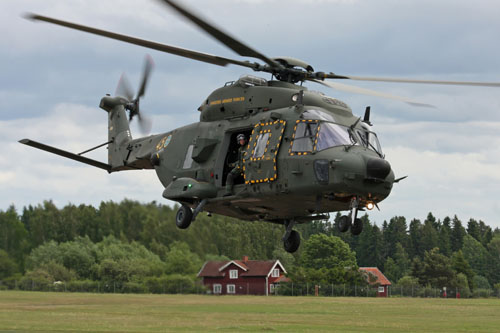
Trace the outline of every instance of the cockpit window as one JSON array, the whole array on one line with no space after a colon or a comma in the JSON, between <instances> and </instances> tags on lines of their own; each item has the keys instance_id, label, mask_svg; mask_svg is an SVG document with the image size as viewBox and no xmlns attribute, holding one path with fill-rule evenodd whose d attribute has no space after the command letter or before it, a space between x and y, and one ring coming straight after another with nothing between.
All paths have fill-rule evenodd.
<instances>
[{"instance_id":1,"label":"cockpit window","mask_svg":"<svg viewBox=\"0 0 500 333\"><path fill-rule=\"evenodd\" d=\"M357 132L358 136L361 138L363 146L376 152L381 156L382 156L382 151L381 146L377 137L376 134L365 129L361 130L358 129Z\"/></svg>"},{"instance_id":2,"label":"cockpit window","mask_svg":"<svg viewBox=\"0 0 500 333\"><path fill-rule=\"evenodd\" d=\"M291 149L291 152L309 152L313 151L315 144L316 137L316 133L318 126L318 122L306 121L302 121L297 123L296 127L293 141Z\"/></svg>"},{"instance_id":3,"label":"cockpit window","mask_svg":"<svg viewBox=\"0 0 500 333\"><path fill-rule=\"evenodd\" d=\"M331 147L343 145L350 145L357 144L357 140L355 136L349 128L344 126L333 123L323 122L320 126L316 150L320 151Z\"/></svg>"}]
</instances>

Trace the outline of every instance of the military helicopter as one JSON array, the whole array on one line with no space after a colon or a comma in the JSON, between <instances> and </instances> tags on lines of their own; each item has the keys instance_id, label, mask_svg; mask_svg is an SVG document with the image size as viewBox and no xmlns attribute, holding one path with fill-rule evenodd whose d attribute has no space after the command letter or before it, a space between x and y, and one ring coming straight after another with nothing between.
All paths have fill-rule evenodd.
<instances>
[{"instance_id":1,"label":"military helicopter","mask_svg":"<svg viewBox=\"0 0 500 333\"><path fill-rule=\"evenodd\" d=\"M136 116L143 131L148 133L152 124L140 111L140 100L144 95L152 68L152 60L147 56L140 86L136 96L125 79L119 81L115 97L107 95L100 100L100 107L108 113L108 139L105 143L76 154L28 139L19 140L21 143L112 172L154 168L164 188L163 197L181 204L176 216L176 225L182 229L188 228L200 212L214 213L250 221L260 220L284 225L283 245L287 252L295 252L300 244L300 235L294 228L295 224L329 218L329 212L349 211L339 219L337 226L340 231L360 235L363 225L357 215L359 211L374 208L390 194L394 184L407 177L396 177L384 155L379 141L370 121L370 107L366 107L363 118L354 115L350 107L342 101L308 89L301 84L310 81L332 88L357 92L404 101L412 105L425 107L431 105L401 97L348 86L326 80L348 80L500 87L499 83L416 80L409 79L362 77L315 71L309 63L289 57L270 58L236 39L185 7L172 0L160 1L241 56L258 59L263 63L230 59L115 33L35 14L28 14L29 19L46 22L114 39L218 66L235 65L270 74L272 80L250 75L244 75L216 90L203 100L199 108L200 121L165 133L132 139L129 124ZM86 153L104 146L108 148L108 162L104 163L82 156ZM240 163L241 171L233 181L234 187L227 193L228 175L232 173L235 164ZM243 134L245 138L241 150L239 139Z\"/></svg>"}]
</instances>

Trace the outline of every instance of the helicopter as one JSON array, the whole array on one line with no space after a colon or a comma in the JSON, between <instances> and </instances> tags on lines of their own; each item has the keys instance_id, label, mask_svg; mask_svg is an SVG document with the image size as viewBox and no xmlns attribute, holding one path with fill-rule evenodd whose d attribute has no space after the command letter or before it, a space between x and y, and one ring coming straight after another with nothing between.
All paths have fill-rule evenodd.
<instances>
[{"instance_id":1,"label":"helicopter","mask_svg":"<svg viewBox=\"0 0 500 333\"><path fill-rule=\"evenodd\" d=\"M316 71L307 62L289 57L270 58L231 36L192 11L172 0L160 1L242 57L255 58L261 62L242 61L208 54L141 39L35 14L28 14L29 19L46 22L114 39L218 66L234 65L271 75L271 80L251 75L244 75L212 92L199 106L200 121L168 132L135 139L131 135L129 122L136 118L144 133L151 129L151 122L140 111L140 101L144 95L153 65L151 57L146 57L141 83L136 95L124 78L120 80L114 97L107 95L100 100L100 106L108 115L108 139L105 143L76 154L28 139L19 140L21 143L112 172L129 170L154 169L164 188L162 197L181 203L176 215L176 225L182 229L188 228L200 212L214 213L250 221L260 220L283 225L285 230L282 240L286 251L293 253L300 247L300 234L293 229L296 224L329 218L329 212L348 211L339 220L337 226L340 231L360 235L363 225L357 214L365 209L372 209L389 196L394 185L407 177L396 177L390 163L386 160L370 119L370 107L365 108L364 117L356 117L346 103L302 86L306 82L312 82L336 89L350 89L367 94L399 100L416 106L427 107L431 105L401 97L343 85L327 80L348 80L482 86L499 87L500 83L441 81L363 77ZM104 163L82 156L88 152L104 146L108 148L108 162ZM237 162L241 162L241 174L235 179L231 194L226 191L228 177ZM238 138L241 134L246 137L241 156Z\"/></svg>"}]
</instances>

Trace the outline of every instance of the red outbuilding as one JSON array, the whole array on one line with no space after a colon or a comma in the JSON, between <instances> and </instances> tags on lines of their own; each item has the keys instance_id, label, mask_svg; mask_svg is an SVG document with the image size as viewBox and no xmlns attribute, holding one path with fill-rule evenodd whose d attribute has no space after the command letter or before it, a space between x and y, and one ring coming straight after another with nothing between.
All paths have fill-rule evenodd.
<instances>
[{"instance_id":1,"label":"red outbuilding","mask_svg":"<svg viewBox=\"0 0 500 333\"><path fill-rule=\"evenodd\" d=\"M284 275L286 271L282 264L277 260L262 261L258 260L250 260L245 255L242 260L220 261L206 261L197 276L202 278L202 282L212 294L225 295L266 295L273 294L277 284L288 280Z\"/></svg>"},{"instance_id":2,"label":"red outbuilding","mask_svg":"<svg viewBox=\"0 0 500 333\"><path fill-rule=\"evenodd\" d=\"M365 273L367 280L369 284L378 287L377 293L377 297L388 297L388 289L391 283L380 270L376 267L360 267L359 270Z\"/></svg>"}]
</instances>

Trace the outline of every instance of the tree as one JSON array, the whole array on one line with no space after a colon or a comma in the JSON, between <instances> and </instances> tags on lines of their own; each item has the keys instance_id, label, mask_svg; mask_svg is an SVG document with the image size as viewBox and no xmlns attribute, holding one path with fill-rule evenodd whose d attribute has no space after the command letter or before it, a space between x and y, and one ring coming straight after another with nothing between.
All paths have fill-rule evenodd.
<instances>
[{"instance_id":1,"label":"tree","mask_svg":"<svg viewBox=\"0 0 500 333\"><path fill-rule=\"evenodd\" d=\"M451 236L450 238L451 242L451 248L453 252L455 252L461 249L462 249L463 243L463 239L466 234L466 232L457 216L455 215L453 219L453 226Z\"/></svg>"},{"instance_id":2,"label":"tree","mask_svg":"<svg viewBox=\"0 0 500 333\"><path fill-rule=\"evenodd\" d=\"M468 262L476 274L483 276L487 276L488 272L489 254L479 241L478 241L470 235L466 235L463 240L463 244L462 251L465 258Z\"/></svg>"},{"instance_id":3,"label":"tree","mask_svg":"<svg viewBox=\"0 0 500 333\"><path fill-rule=\"evenodd\" d=\"M440 250L445 256L449 256L451 253L451 239L450 239L452 231L451 226L451 220L449 217L445 217L441 226L438 233L439 245Z\"/></svg>"},{"instance_id":4,"label":"tree","mask_svg":"<svg viewBox=\"0 0 500 333\"><path fill-rule=\"evenodd\" d=\"M465 258L461 250L460 250L456 252L455 252L452 257L452 267L456 272L460 274L460 273L465 275L469 284L469 287L472 288L472 278L474 277L474 273L468 262Z\"/></svg>"},{"instance_id":5,"label":"tree","mask_svg":"<svg viewBox=\"0 0 500 333\"><path fill-rule=\"evenodd\" d=\"M439 248L435 248L425 252L423 262L422 269L418 277L420 283L425 286L429 285L433 287L438 287L438 288L454 286L455 282L456 275L452 268L450 259L439 253Z\"/></svg>"},{"instance_id":6,"label":"tree","mask_svg":"<svg viewBox=\"0 0 500 333\"><path fill-rule=\"evenodd\" d=\"M0 280L7 278L15 274L18 270L18 268L15 262L11 259L6 251L2 250L0 250Z\"/></svg>"},{"instance_id":7,"label":"tree","mask_svg":"<svg viewBox=\"0 0 500 333\"><path fill-rule=\"evenodd\" d=\"M169 251L166 254L165 263L166 261L166 267L165 272L168 274L181 274L185 275L196 274L200 270L202 262L198 256L190 251L188 244L183 242L175 242L171 244Z\"/></svg>"},{"instance_id":8,"label":"tree","mask_svg":"<svg viewBox=\"0 0 500 333\"><path fill-rule=\"evenodd\" d=\"M299 262L306 272L308 280L312 282L341 284L354 282L353 279L360 279L360 275L356 262L355 253L350 250L349 246L338 237L334 236L328 236L324 234L317 234L312 236L305 242Z\"/></svg>"},{"instance_id":9,"label":"tree","mask_svg":"<svg viewBox=\"0 0 500 333\"><path fill-rule=\"evenodd\" d=\"M408 251L411 258L416 257L423 258L424 252L422 249L422 225L419 219L414 219L410 222L409 235L409 243L410 243Z\"/></svg>"},{"instance_id":10,"label":"tree","mask_svg":"<svg viewBox=\"0 0 500 333\"><path fill-rule=\"evenodd\" d=\"M387 252L386 251L386 256L391 257L395 254L396 250L396 244L399 243L404 247L407 247L408 239L407 230L407 226L405 217L400 216L398 217L393 217L390 221L383 233Z\"/></svg>"},{"instance_id":11,"label":"tree","mask_svg":"<svg viewBox=\"0 0 500 333\"><path fill-rule=\"evenodd\" d=\"M381 232L377 225L370 223L367 215L364 215L361 219L363 223L363 232L358 237L358 243L355 249L356 251L357 262L359 266L368 267L382 267L384 262L383 259L383 237Z\"/></svg>"},{"instance_id":12,"label":"tree","mask_svg":"<svg viewBox=\"0 0 500 333\"><path fill-rule=\"evenodd\" d=\"M402 277L408 273L410 268L410 262L408 256L406 252L400 243L396 243L396 251L393 258L388 258L385 263L384 268L384 273L388 278L389 280L394 281L398 281Z\"/></svg>"},{"instance_id":13,"label":"tree","mask_svg":"<svg viewBox=\"0 0 500 333\"><path fill-rule=\"evenodd\" d=\"M489 242L488 247L488 251L490 255L491 261L488 267L488 279L494 284L500 283L500 235L497 235Z\"/></svg>"},{"instance_id":14,"label":"tree","mask_svg":"<svg viewBox=\"0 0 500 333\"><path fill-rule=\"evenodd\" d=\"M9 255L19 266L22 270L24 267L24 256L28 249L27 236L27 232L18 215L13 204L4 212L0 211L0 248L6 251Z\"/></svg>"},{"instance_id":15,"label":"tree","mask_svg":"<svg viewBox=\"0 0 500 333\"><path fill-rule=\"evenodd\" d=\"M472 281L469 281L466 275L462 273L458 273L456 279L456 288L458 288L458 290L462 297L469 297L470 293L470 286L472 283Z\"/></svg>"},{"instance_id":16,"label":"tree","mask_svg":"<svg viewBox=\"0 0 500 333\"><path fill-rule=\"evenodd\" d=\"M467 226L467 233L474 238L479 241L481 240L479 225L477 221L471 218L468 223Z\"/></svg>"},{"instance_id":17,"label":"tree","mask_svg":"<svg viewBox=\"0 0 500 333\"><path fill-rule=\"evenodd\" d=\"M425 253L425 251L429 251L439 246L439 242L438 244L439 238L438 233L435 227L435 222L432 221L434 220L426 220L422 228L421 248Z\"/></svg>"},{"instance_id":18,"label":"tree","mask_svg":"<svg viewBox=\"0 0 500 333\"><path fill-rule=\"evenodd\" d=\"M384 270L383 272L386 277L391 281L397 281L401 276L399 269L399 268L393 259L389 257L386 261L384 265Z\"/></svg>"}]
</instances>

